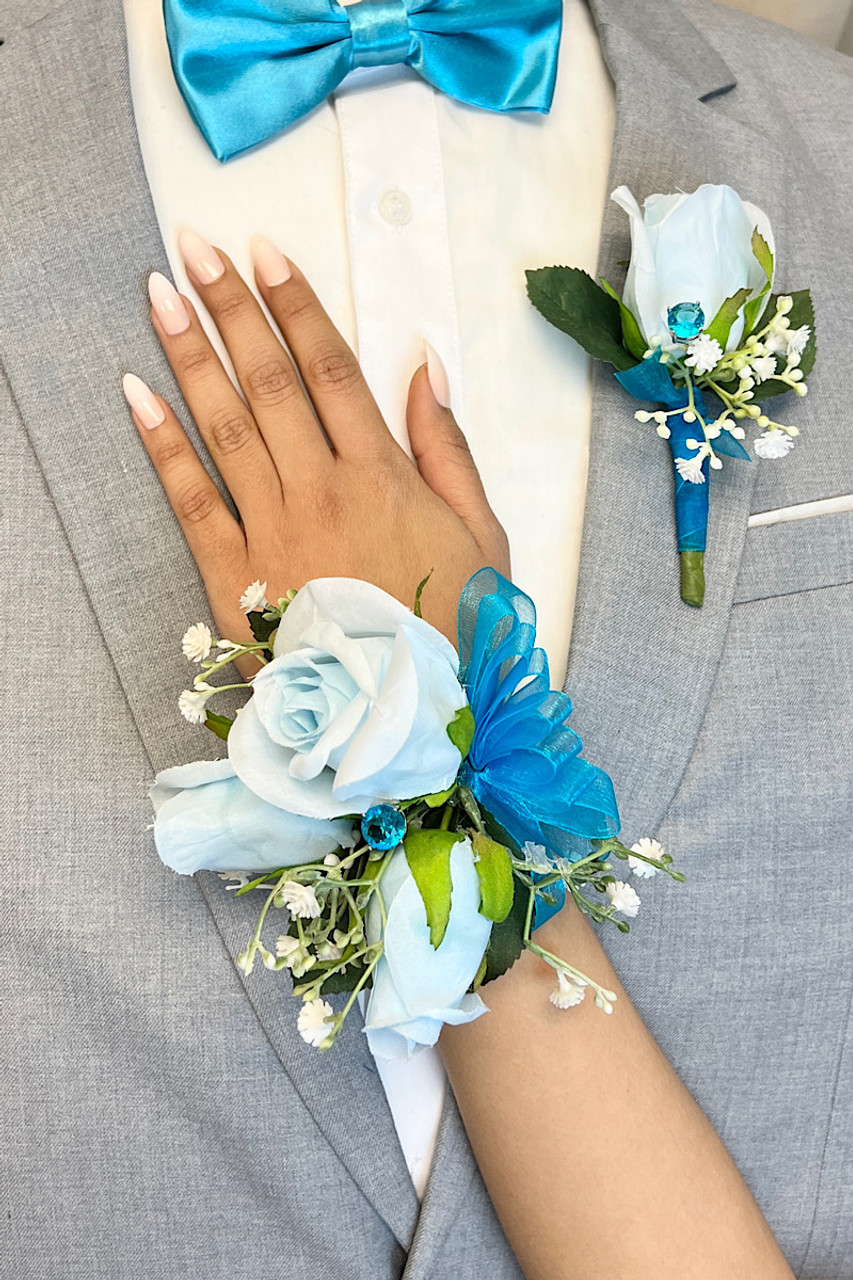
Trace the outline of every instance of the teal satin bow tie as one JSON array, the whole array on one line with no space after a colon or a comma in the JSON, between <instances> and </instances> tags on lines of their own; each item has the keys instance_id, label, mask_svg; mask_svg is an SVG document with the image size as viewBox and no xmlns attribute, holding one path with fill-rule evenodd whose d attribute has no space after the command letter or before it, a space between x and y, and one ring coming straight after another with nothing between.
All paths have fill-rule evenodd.
<instances>
[{"instance_id":1,"label":"teal satin bow tie","mask_svg":"<svg viewBox=\"0 0 853 1280\"><path fill-rule=\"evenodd\" d=\"M553 94L562 18L562 0L361 0L344 8L337 0L243 0L231 4L205 0L164 0L166 30L174 73L189 110L215 155L224 161L281 131L322 102L352 68L405 63L438 89L469 104L495 111L548 111Z\"/></svg>"}]
</instances>

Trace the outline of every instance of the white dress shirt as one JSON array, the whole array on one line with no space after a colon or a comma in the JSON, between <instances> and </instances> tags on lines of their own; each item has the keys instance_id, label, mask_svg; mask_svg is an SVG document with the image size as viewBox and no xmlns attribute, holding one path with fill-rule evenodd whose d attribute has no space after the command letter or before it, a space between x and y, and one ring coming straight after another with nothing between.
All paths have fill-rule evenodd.
<instances>
[{"instance_id":1,"label":"white dress shirt","mask_svg":"<svg viewBox=\"0 0 853 1280\"><path fill-rule=\"evenodd\" d=\"M223 166L212 156L190 117L171 74L160 0L124 0L134 108L145 167L170 264L179 290L194 294L176 248L179 229L189 226L226 250L247 279L252 278L247 242L256 231L267 235L301 266L359 361L392 433L406 445L405 401L411 376L431 345L430 375L437 390L443 381L512 549L514 579L538 604L540 641L549 655L555 688L565 675L585 498L591 410L591 369L582 351L540 317L526 299L524 269L563 262L595 272L615 121L615 95L584 0L565 0L560 62L552 111L548 116L484 112L439 94L404 66L352 71L332 97L284 134ZM377 1063L406 1159L419 1195L426 1184L446 1082L437 1050L428 1050L409 1062ZM222 345L209 321L208 331L224 357Z\"/></svg>"}]
</instances>

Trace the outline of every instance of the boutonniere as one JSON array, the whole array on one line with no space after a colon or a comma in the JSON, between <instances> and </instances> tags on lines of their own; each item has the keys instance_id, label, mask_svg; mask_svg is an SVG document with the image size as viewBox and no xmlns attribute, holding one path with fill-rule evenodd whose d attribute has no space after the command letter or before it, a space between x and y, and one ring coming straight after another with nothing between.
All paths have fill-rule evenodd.
<instances>
[{"instance_id":1,"label":"boutonniere","mask_svg":"<svg viewBox=\"0 0 853 1280\"><path fill-rule=\"evenodd\" d=\"M608 775L581 757L581 741L567 725L572 703L550 687L547 658L535 645L535 611L531 600L493 570L483 569L468 583L459 606L459 652L419 615L371 584L349 579L318 579L271 605L261 584L253 584L242 599L256 642L248 645L215 639L206 624L194 624L183 638L184 655L199 665L198 676L178 701L183 715L227 740L228 759L183 765L160 773L152 790L155 842L163 862L180 873L215 870L241 894L262 894L258 925L237 963L247 977L256 963L291 975L301 1037L320 1050L331 1046L360 991L368 993L364 1026L374 1053L403 1058L436 1041L443 1023L465 1023L487 1011L479 991L529 948L555 971L551 1002L560 1009L578 1005L591 990L596 1006L610 1013L616 994L534 941L533 930L569 896L592 919L626 932L641 903L636 889L613 873L620 860L640 879L662 872L683 881L658 843L645 838L629 849L617 839L620 820ZM229 663L250 654L262 665L250 684L252 696L233 721L208 709L218 687L209 680ZM337 1012L327 997L349 993Z\"/></svg>"},{"instance_id":2,"label":"boutonniere","mask_svg":"<svg viewBox=\"0 0 853 1280\"><path fill-rule=\"evenodd\" d=\"M556 266L527 271L529 298L546 319L568 334L594 358L613 365L617 380L632 396L656 407L635 412L637 422L652 424L671 450L677 544L681 565L681 597L689 606L702 607L705 588L704 570L711 472L723 468L723 456L749 461L746 427L759 430L752 446L759 459L780 459L789 453L799 432L795 425L776 420L763 403L788 391L804 397L816 356L815 321L810 291L774 294L775 254L772 230L765 215L726 186L704 185L692 194L648 196L642 210L627 187L617 188L612 197L630 217L632 252L622 298L604 279L599 285L580 269Z\"/></svg>"}]
</instances>

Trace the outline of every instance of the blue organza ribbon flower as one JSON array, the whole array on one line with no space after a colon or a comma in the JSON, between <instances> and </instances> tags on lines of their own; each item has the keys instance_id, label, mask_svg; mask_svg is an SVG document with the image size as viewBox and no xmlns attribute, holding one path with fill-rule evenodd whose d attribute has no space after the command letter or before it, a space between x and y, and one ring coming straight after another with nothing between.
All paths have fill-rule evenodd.
<instances>
[{"instance_id":1,"label":"blue organza ribbon flower","mask_svg":"<svg viewBox=\"0 0 853 1280\"><path fill-rule=\"evenodd\" d=\"M492 569L483 569L468 582L458 607L461 674L475 720L475 735L459 779L521 848L527 841L544 846L551 855L576 861L590 853L590 842L615 837L620 824L612 783L607 774L581 757L582 739L565 724L573 708L569 696L551 689L547 655L535 645L536 609L529 597Z\"/></svg>"}]
</instances>

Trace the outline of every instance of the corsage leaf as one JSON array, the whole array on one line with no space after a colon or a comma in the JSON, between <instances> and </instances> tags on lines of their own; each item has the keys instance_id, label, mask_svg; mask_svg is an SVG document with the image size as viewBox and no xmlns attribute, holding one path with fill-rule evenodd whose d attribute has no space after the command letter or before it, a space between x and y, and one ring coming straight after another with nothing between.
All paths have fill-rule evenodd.
<instances>
[{"instance_id":1,"label":"corsage leaf","mask_svg":"<svg viewBox=\"0 0 853 1280\"><path fill-rule=\"evenodd\" d=\"M226 742L233 723L231 718L206 710L205 726L219 738Z\"/></svg>"},{"instance_id":2,"label":"corsage leaf","mask_svg":"<svg viewBox=\"0 0 853 1280\"><path fill-rule=\"evenodd\" d=\"M637 362L622 342L622 318L619 304L583 270L562 266L555 266L526 271L528 293L532 303L548 321L570 336L594 358L607 362L621 370L630 368Z\"/></svg>"},{"instance_id":3,"label":"corsage leaf","mask_svg":"<svg viewBox=\"0 0 853 1280\"><path fill-rule=\"evenodd\" d=\"M525 930L530 891L519 879L514 878L514 895L511 909L504 920L493 925L486 954L486 972L483 981L488 982L499 977L513 966L521 954L525 944Z\"/></svg>"},{"instance_id":4,"label":"corsage leaf","mask_svg":"<svg viewBox=\"0 0 853 1280\"><path fill-rule=\"evenodd\" d=\"M772 286L774 267L774 257L767 242L756 227L753 233L752 242L752 252L765 274L766 280L764 288L754 297L749 300L744 307L744 335L749 336L754 331L766 298Z\"/></svg>"},{"instance_id":5,"label":"corsage leaf","mask_svg":"<svg viewBox=\"0 0 853 1280\"><path fill-rule=\"evenodd\" d=\"M602 278L601 286L607 294L617 302L620 308L623 341L626 349L639 360L643 360L647 348L647 344L643 336L636 318L615 291L608 281Z\"/></svg>"},{"instance_id":6,"label":"corsage leaf","mask_svg":"<svg viewBox=\"0 0 853 1280\"><path fill-rule=\"evenodd\" d=\"M431 569L429 573L421 580L416 590L413 611L416 617L420 619L423 617L421 603L423 593L434 571Z\"/></svg>"},{"instance_id":7,"label":"corsage leaf","mask_svg":"<svg viewBox=\"0 0 853 1280\"><path fill-rule=\"evenodd\" d=\"M753 233L752 240L752 250L755 257L765 274L768 284L772 283L774 268L774 259L773 254L767 242L756 227Z\"/></svg>"},{"instance_id":8,"label":"corsage leaf","mask_svg":"<svg viewBox=\"0 0 853 1280\"><path fill-rule=\"evenodd\" d=\"M470 706L466 705L458 710L453 720L447 725L447 732L451 741L460 753L463 760L467 758L473 741L475 730L475 721Z\"/></svg>"},{"instance_id":9,"label":"corsage leaf","mask_svg":"<svg viewBox=\"0 0 853 1280\"><path fill-rule=\"evenodd\" d=\"M514 879L510 854L506 848L483 833L477 832L472 837L476 868L480 882L481 898L480 913L497 924L506 919L512 907L514 892Z\"/></svg>"},{"instance_id":10,"label":"corsage leaf","mask_svg":"<svg viewBox=\"0 0 853 1280\"><path fill-rule=\"evenodd\" d=\"M707 328L708 338L717 341L721 348L725 351L731 329L741 309L750 297L751 290L746 287L739 290L733 295L724 301L711 324Z\"/></svg>"},{"instance_id":11,"label":"corsage leaf","mask_svg":"<svg viewBox=\"0 0 853 1280\"><path fill-rule=\"evenodd\" d=\"M250 628L255 639L260 644L268 644L280 625L280 616L273 619L267 619L262 610L253 610L246 615Z\"/></svg>"},{"instance_id":12,"label":"corsage leaf","mask_svg":"<svg viewBox=\"0 0 853 1280\"><path fill-rule=\"evenodd\" d=\"M450 917L452 887L450 865L450 857L453 847L465 838L460 834L439 829L423 829L409 830L403 842L409 869L416 883L425 907L432 946L437 949L443 940Z\"/></svg>"}]
</instances>

